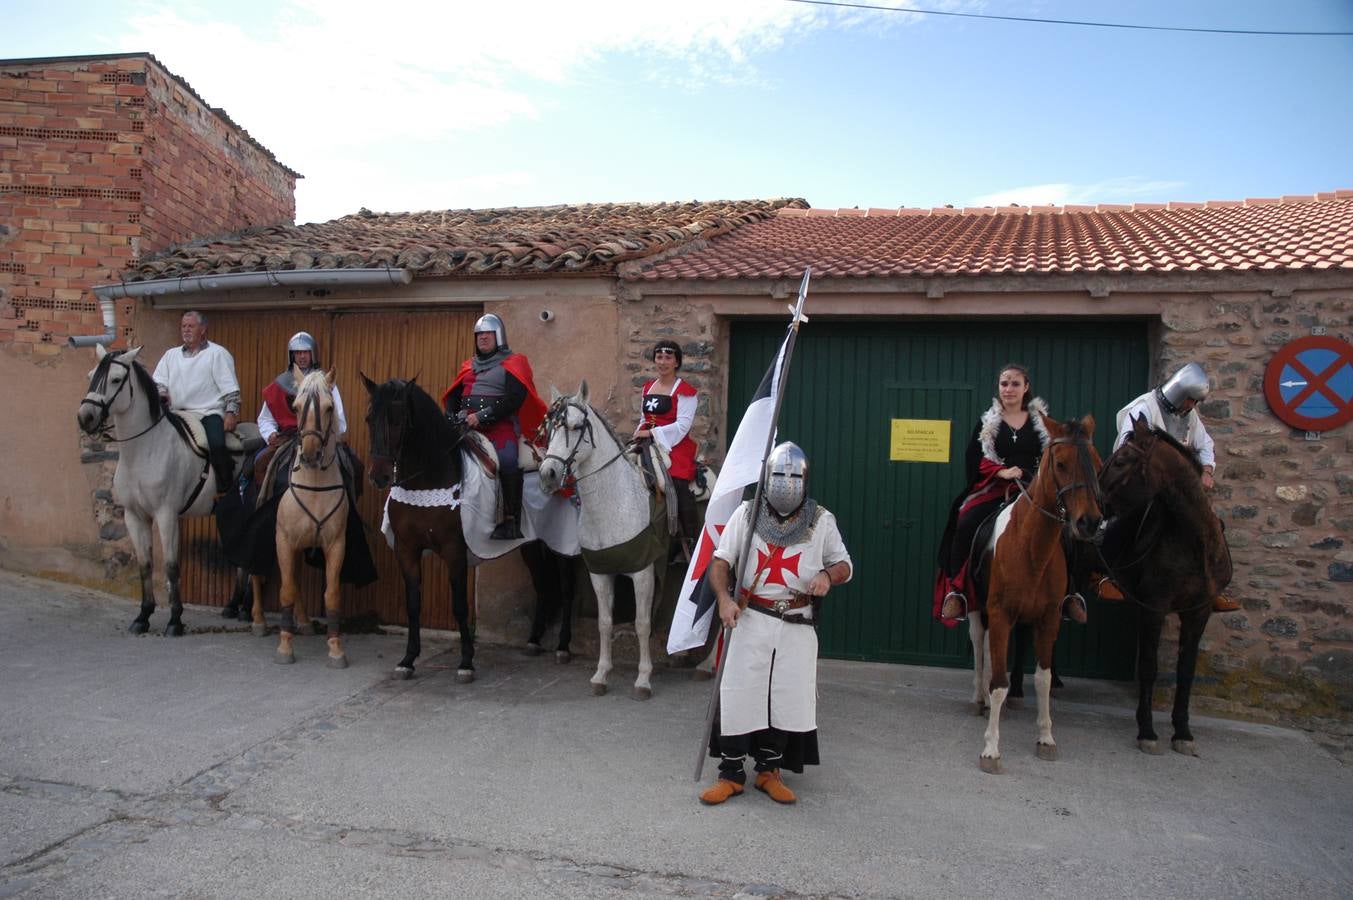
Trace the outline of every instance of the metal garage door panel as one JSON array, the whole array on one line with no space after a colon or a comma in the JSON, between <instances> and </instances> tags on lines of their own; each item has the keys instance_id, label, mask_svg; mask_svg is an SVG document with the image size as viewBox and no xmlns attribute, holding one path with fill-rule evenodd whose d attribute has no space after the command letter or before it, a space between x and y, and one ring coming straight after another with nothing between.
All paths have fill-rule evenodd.
<instances>
[{"instance_id":1,"label":"metal garage door panel","mask_svg":"<svg viewBox=\"0 0 1353 900\"><path fill-rule=\"evenodd\" d=\"M836 513L857 565L857 578L829 598L820 631L824 656L940 665L968 665L966 631L944 628L930 618L936 547L951 500L963 487L963 457L977 417L989 404L998 367L1014 359L1031 367L1035 392L1049 401L1054 417L1094 412L1098 421L1096 444L1104 455L1112 444L1112 414L1146 385L1148 356L1144 323L986 322L898 322L832 323L818 320L801 330L781 420L780 438L798 441L811 458L811 492ZM1063 673L1104 677L1130 677L1133 664L1133 615L1126 605L1093 604L1090 627L1068 626L1058 644L1057 663ZM733 428L784 334L782 322L738 322L732 327L728 427ZM950 420L950 463L888 462L889 420L896 417Z\"/></svg>"}]
</instances>

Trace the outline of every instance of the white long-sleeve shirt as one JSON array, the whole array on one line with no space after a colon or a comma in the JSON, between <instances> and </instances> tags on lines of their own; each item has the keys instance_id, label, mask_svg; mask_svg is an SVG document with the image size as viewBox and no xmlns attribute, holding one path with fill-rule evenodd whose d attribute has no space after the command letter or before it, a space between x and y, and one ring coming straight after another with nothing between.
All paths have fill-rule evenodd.
<instances>
[{"instance_id":1,"label":"white long-sleeve shirt","mask_svg":"<svg viewBox=\"0 0 1353 900\"><path fill-rule=\"evenodd\" d=\"M1165 419L1166 412L1160 408L1154 389L1134 400L1118 412L1116 419L1118 435L1114 446L1115 450L1124 443L1133 430L1133 418L1145 416L1151 427L1169 431ZM1182 443L1197 454L1201 465L1215 470L1215 445L1195 408L1187 414L1187 434Z\"/></svg>"},{"instance_id":2,"label":"white long-sleeve shirt","mask_svg":"<svg viewBox=\"0 0 1353 900\"><path fill-rule=\"evenodd\" d=\"M227 412L237 412L240 391L232 355L223 346L207 341L195 352L189 355L182 346L170 349L160 358L153 375L153 380L168 392L170 405L175 410L207 415L223 415Z\"/></svg>"}]
</instances>

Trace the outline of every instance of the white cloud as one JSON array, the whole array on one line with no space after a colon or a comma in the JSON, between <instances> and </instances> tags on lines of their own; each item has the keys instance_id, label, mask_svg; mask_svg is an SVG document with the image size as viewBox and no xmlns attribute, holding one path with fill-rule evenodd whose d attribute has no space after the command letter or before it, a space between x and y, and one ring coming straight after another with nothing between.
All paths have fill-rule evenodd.
<instances>
[{"instance_id":1,"label":"white cloud","mask_svg":"<svg viewBox=\"0 0 1353 900\"><path fill-rule=\"evenodd\" d=\"M1085 184L1063 183L1050 183L1011 188L978 196L971 199L969 206L1046 205L1089 205L1103 203L1119 203L1167 201L1180 199L1172 194L1185 186L1185 181L1151 180L1134 176L1129 176Z\"/></svg>"}]
</instances>

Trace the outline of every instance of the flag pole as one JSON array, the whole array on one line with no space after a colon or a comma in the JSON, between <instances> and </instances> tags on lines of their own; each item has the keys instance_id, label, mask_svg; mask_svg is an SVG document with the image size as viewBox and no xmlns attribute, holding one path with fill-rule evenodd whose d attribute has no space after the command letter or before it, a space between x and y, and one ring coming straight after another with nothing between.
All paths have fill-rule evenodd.
<instances>
[{"instance_id":1,"label":"flag pole","mask_svg":"<svg viewBox=\"0 0 1353 900\"><path fill-rule=\"evenodd\" d=\"M774 382L777 387L775 400L752 507L753 512L759 509L766 482L766 461L775 445L779 417L785 394L787 379L800 324L808 319L803 314L812 268L808 266L804 271L796 302L791 308L792 318L783 359ZM731 628L721 624L720 635L716 645L717 657L711 693L708 701L693 780L700 781L712 734L714 716L717 710ZM741 585L754 534L754 528L747 528L731 585L735 601ZM718 602L716 598L714 613L718 621Z\"/></svg>"}]
</instances>

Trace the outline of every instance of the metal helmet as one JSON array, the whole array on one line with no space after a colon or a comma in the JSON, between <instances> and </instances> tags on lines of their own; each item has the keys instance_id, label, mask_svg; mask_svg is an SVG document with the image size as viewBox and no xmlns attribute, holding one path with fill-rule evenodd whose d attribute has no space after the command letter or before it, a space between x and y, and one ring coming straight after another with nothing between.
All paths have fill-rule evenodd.
<instances>
[{"instance_id":1,"label":"metal helmet","mask_svg":"<svg viewBox=\"0 0 1353 900\"><path fill-rule=\"evenodd\" d=\"M1191 399L1201 401L1207 397L1210 390L1209 380L1202 366L1195 362L1189 362L1173 374L1159 389L1161 397L1171 412L1178 412L1186 400Z\"/></svg>"},{"instance_id":2,"label":"metal helmet","mask_svg":"<svg viewBox=\"0 0 1353 900\"><path fill-rule=\"evenodd\" d=\"M791 515L802 505L807 496L808 461L802 449L792 442L784 442L774 448L767 461L766 501L776 513L783 517Z\"/></svg>"},{"instance_id":3,"label":"metal helmet","mask_svg":"<svg viewBox=\"0 0 1353 900\"><path fill-rule=\"evenodd\" d=\"M507 341L505 327L501 319L495 314L490 313L482 316L475 322L473 329L474 334L489 332L495 333L496 344L499 349L507 346Z\"/></svg>"},{"instance_id":4,"label":"metal helmet","mask_svg":"<svg viewBox=\"0 0 1353 900\"><path fill-rule=\"evenodd\" d=\"M299 331L289 339L287 347L287 365L289 369L293 363L292 354L296 351L303 351L307 350L311 352L311 369L319 368L318 345L314 337L306 331Z\"/></svg>"}]
</instances>

